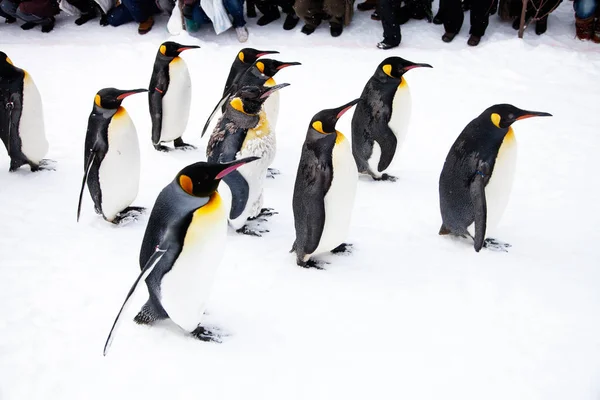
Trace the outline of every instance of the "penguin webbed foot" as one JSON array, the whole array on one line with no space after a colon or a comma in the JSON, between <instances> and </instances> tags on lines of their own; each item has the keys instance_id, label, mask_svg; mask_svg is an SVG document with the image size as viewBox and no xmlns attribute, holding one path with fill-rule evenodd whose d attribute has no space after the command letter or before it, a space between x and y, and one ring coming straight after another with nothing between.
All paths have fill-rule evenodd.
<instances>
[{"instance_id":1,"label":"penguin webbed foot","mask_svg":"<svg viewBox=\"0 0 600 400\"><path fill-rule=\"evenodd\" d=\"M221 335L201 326L198 326L195 330L191 332L192 336L197 339L205 342L209 342L222 343Z\"/></svg>"},{"instance_id":2,"label":"penguin webbed foot","mask_svg":"<svg viewBox=\"0 0 600 400\"><path fill-rule=\"evenodd\" d=\"M258 237L262 237L263 232L264 233L268 233L270 231L268 230L254 230L250 228L246 225L245 225L241 228L236 230L237 233L240 233L246 235Z\"/></svg>"},{"instance_id":3,"label":"penguin webbed foot","mask_svg":"<svg viewBox=\"0 0 600 400\"><path fill-rule=\"evenodd\" d=\"M327 263L323 261L318 261L311 259L309 259L309 260L303 263L298 263L299 266L306 269L311 269L324 270L324 265L329 263Z\"/></svg>"},{"instance_id":4,"label":"penguin webbed foot","mask_svg":"<svg viewBox=\"0 0 600 400\"><path fill-rule=\"evenodd\" d=\"M180 150L185 151L198 149L195 146L186 143L180 138L174 140L174 146L176 150Z\"/></svg>"},{"instance_id":5,"label":"penguin webbed foot","mask_svg":"<svg viewBox=\"0 0 600 400\"><path fill-rule=\"evenodd\" d=\"M396 182L398 178L394 176L385 173L378 177L374 177L372 178L376 181L385 181Z\"/></svg>"},{"instance_id":6,"label":"penguin webbed foot","mask_svg":"<svg viewBox=\"0 0 600 400\"><path fill-rule=\"evenodd\" d=\"M56 171L56 161L48 159L42 159L37 165L32 163L30 164L31 170L32 172L43 171Z\"/></svg>"},{"instance_id":7,"label":"penguin webbed foot","mask_svg":"<svg viewBox=\"0 0 600 400\"><path fill-rule=\"evenodd\" d=\"M496 239L492 238L486 238L483 243L483 247L488 249L494 251L508 252L508 248L513 247L508 243L502 242Z\"/></svg>"},{"instance_id":8,"label":"penguin webbed foot","mask_svg":"<svg viewBox=\"0 0 600 400\"><path fill-rule=\"evenodd\" d=\"M133 221L137 221L139 217L143 214L146 208L142 207L136 207L132 206L126 208L118 214L113 221L114 224L119 225L125 225Z\"/></svg>"},{"instance_id":9,"label":"penguin webbed foot","mask_svg":"<svg viewBox=\"0 0 600 400\"><path fill-rule=\"evenodd\" d=\"M352 253L353 248L353 244L346 243L342 243L337 247L330 251L332 254L339 255L348 255Z\"/></svg>"},{"instance_id":10,"label":"penguin webbed foot","mask_svg":"<svg viewBox=\"0 0 600 400\"><path fill-rule=\"evenodd\" d=\"M255 218L264 217L269 217L279 213L272 208L262 208L260 212Z\"/></svg>"},{"instance_id":11,"label":"penguin webbed foot","mask_svg":"<svg viewBox=\"0 0 600 400\"><path fill-rule=\"evenodd\" d=\"M174 149L172 149L169 147L159 144L158 145L154 145L154 148L158 151L165 152L169 152Z\"/></svg>"},{"instance_id":12,"label":"penguin webbed foot","mask_svg":"<svg viewBox=\"0 0 600 400\"><path fill-rule=\"evenodd\" d=\"M280 175L282 173L278 170L273 168L268 168L267 171L266 177L274 180L276 175Z\"/></svg>"}]
</instances>

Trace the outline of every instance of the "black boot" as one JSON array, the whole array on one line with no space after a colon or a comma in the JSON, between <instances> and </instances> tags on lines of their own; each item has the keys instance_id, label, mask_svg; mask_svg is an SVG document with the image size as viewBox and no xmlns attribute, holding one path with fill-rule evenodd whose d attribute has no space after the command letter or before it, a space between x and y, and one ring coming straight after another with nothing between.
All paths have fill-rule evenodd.
<instances>
[{"instance_id":1,"label":"black boot","mask_svg":"<svg viewBox=\"0 0 600 400\"><path fill-rule=\"evenodd\" d=\"M284 30L289 30L294 29L297 25L299 21L299 17L294 13L289 13L291 14L288 14L285 20L283 27Z\"/></svg>"}]
</instances>

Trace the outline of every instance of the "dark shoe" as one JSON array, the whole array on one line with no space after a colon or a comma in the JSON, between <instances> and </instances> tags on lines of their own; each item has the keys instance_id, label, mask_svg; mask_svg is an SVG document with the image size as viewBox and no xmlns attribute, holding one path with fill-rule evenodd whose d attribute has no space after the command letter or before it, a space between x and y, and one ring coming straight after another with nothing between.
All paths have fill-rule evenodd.
<instances>
[{"instance_id":1,"label":"dark shoe","mask_svg":"<svg viewBox=\"0 0 600 400\"><path fill-rule=\"evenodd\" d=\"M260 17L257 21L257 25L260 26L264 26L280 18L280 14L278 10L277 13L270 14L266 14Z\"/></svg>"},{"instance_id":2,"label":"dark shoe","mask_svg":"<svg viewBox=\"0 0 600 400\"><path fill-rule=\"evenodd\" d=\"M377 44L377 46L379 49L388 50L399 46L400 43L396 44L392 44L385 42L387 41L382 41Z\"/></svg>"},{"instance_id":3,"label":"dark shoe","mask_svg":"<svg viewBox=\"0 0 600 400\"><path fill-rule=\"evenodd\" d=\"M433 18L433 22L435 25L439 25L443 24L443 20L442 17L438 11L438 14Z\"/></svg>"},{"instance_id":4,"label":"dark shoe","mask_svg":"<svg viewBox=\"0 0 600 400\"><path fill-rule=\"evenodd\" d=\"M138 29L138 34L143 35L149 32L152 28L154 24L154 21L152 16L151 16L145 21L140 23Z\"/></svg>"},{"instance_id":5,"label":"dark shoe","mask_svg":"<svg viewBox=\"0 0 600 400\"><path fill-rule=\"evenodd\" d=\"M537 35L541 35L545 33L547 30L547 15L546 17L539 19L536 23L535 31Z\"/></svg>"},{"instance_id":6,"label":"dark shoe","mask_svg":"<svg viewBox=\"0 0 600 400\"><path fill-rule=\"evenodd\" d=\"M16 18L11 16L6 16L5 19L5 23L10 24L16 22Z\"/></svg>"},{"instance_id":7,"label":"dark shoe","mask_svg":"<svg viewBox=\"0 0 600 400\"><path fill-rule=\"evenodd\" d=\"M377 5L377 2L372 0L367 0L362 3L360 3L357 5L357 9L360 11L366 11L376 9Z\"/></svg>"},{"instance_id":8,"label":"dark shoe","mask_svg":"<svg viewBox=\"0 0 600 400\"><path fill-rule=\"evenodd\" d=\"M41 30L43 33L47 33L53 30L54 29L55 21L54 17L51 17L51 21L47 23L42 25Z\"/></svg>"},{"instance_id":9,"label":"dark shoe","mask_svg":"<svg viewBox=\"0 0 600 400\"><path fill-rule=\"evenodd\" d=\"M513 21L512 26L512 28L515 30L519 30L520 28L520 17L518 17Z\"/></svg>"},{"instance_id":10,"label":"dark shoe","mask_svg":"<svg viewBox=\"0 0 600 400\"><path fill-rule=\"evenodd\" d=\"M283 25L283 29L286 30L290 30L294 29L297 25L299 21L299 16L298 18L296 14L292 13L293 14L288 14Z\"/></svg>"},{"instance_id":11,"label":"dark shoe","mask_svg":"<svg viewBox=\"0 0 600 400\"><path fill-rule=\"evenodd\" d=\"M377 11L376 11L371 14L371 19L376 21L380 21L381 19Z\"/></svg>"},{"instance_id":12,"label":"dark shoe","mask_svg":"<svg viewBox=\"0 0 600 400\"><path fill-rule=\"evenodd\" d=\"M79 26L80 26L91 20L95 18L97 16L93 13L87 13L89 14L84 14L75 20L75 24Z\"/></svg>"},{"instance_id":13,"label":"dark shoe","mask_svg":"<svg viewBox=\"0 0 600 400\"><path fill-rule=\"evenodd\" d=\"M21 29L25 30L29 30L34 28L36 25L35 23L29 22L24 23L26 24L21 25Z\"/></svg>"},{"instance_id":14,"label":"dark shoe","mask_svg":"<svg viewBox=\"0 0 600 400\"><path fill-rule=\"evenodd\" d=\"M309 35L313 33L315 30L317 28L311 25L306 24L302 27L301 32L307 35Z\"/></svg>"},{"instance_id":15,"label":"dark shoe","mask_svg":"<svg viewBox=\"0 0 600 400\"><path fill-rule=\"evenodd\" d=\"M591 40L594 30L594 18L593 16L586 19L582 19L576 18L576 36L581 40Z\"/></svg>"},{"instance_id":16,"label":"dark shoe","mask_svg":"<svg viewBox=\"0 0 600 400\"><path fill-rule=\"evenodd\" d=\"M343 25L337 24L332 24L334 23L330 24L330 32L332 37L338 37L342 34L343 30Z\"/></svg>"},{"instance_id":17,"label":"dark shoe","mask_svg":"<svg viewBox=\"0 0 600 400\"><path fill-rule=\"evenodd\" d=\"M473 35L471 35L467 42L468 45L471 46L477 46L479 43L481 39L481 37Z\"/></svg>"},{"instance_id":18,"label":"dark shoe","mask_svg":"<svg viewBox=\"0 0 600 400\"><path fill-rule=\"evenodd\" d=\"M448 43L452 42L456 35L456 33L454 33L446 32L442 37L442 41Z\"/></svg>"}]
</instances>

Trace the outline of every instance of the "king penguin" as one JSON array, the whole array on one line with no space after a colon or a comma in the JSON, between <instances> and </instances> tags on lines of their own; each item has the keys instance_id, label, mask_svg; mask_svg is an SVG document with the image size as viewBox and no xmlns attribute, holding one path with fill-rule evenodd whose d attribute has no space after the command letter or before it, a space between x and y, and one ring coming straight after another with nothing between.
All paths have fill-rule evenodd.
<instances>
[{"instance_id":1,"label":"king penguin","mask_svg":"<svg viewBox=\"0 0 600 400\"><path fill-rule=\"evenodd\" d=\"M244 48L238 52L231 67L222 95L223 97L228 92L232 84L249 68L261 57L270 54L279 54L279 51L268 51L258 50L251 48Z\"/></svg>"},{"instance_id":2,"label":"king penguin","mask_svg":"<svg viewBox=\"0 0 600 400\"><path fill-rule=\"evenodd\" d=\"M139 324L150 325L159 320L169 319L196 338L203 341L220 341L219 336L200 325L210 294L218 267L224 254L227 232L227 210L217 189L222 178L243 165L257 159L252 157L223 164L200 162L185 167L176 176L159 194L152 210L142 243L139 260L141 271L130 290L113 324L104 347L104 355L106 355L123 312L131 304L129 300L138 287L140 281L145 280L150 298L133 320Z\"/></svg>"},{"instance_id":3,"label":"king penguin","mask_svg":"<svg viewBox=\"0 0 600 400\"><path fill-rule=\"evenodd\" d=\"M469 236L473 238L475 251L479 252L483 246L496 250L503 250L510 245L486 238L486 230L495 228L503 213L508 201L513 182L516 165L517 145L513 130L511 126L515 121L538 116L552 116L548 113L523 110L509 104L498 104L490 107L467 125L454 143L447 156L439 180L440 207L443 223L438 234L443 235Z\"/></svg>"},{"instance_id":4,"label":"king penguin","mask_svg":"<svg viewBox=\"0 0 600 400\"><path fill-rule=\"evenodd\" d=\"M207 146L207 161L212 162L229 162L236 159L254 156L260 157L260 161L253 162L228 175L224 180L231 192L231 207L229 215L229 224L239 233L257 236L266 231L256 231L246 225L248 220L260 217L267 217L273 214L273 209L263 208L263 188L267 169L275 156L275 135L271 128L268 116L263 109L263 103L274 93L290 84L285 83L271 87L261 86L246 86L239 89L228 104L224 114L218 121Z\"/></svg>"},{"instance_id":5,"label":"king penguin","mask_svg":"<svg viewBox=\"0 0 600 400\"><path fill-rule=\"evenodd\" d=\"M352 147L355 160L360 173L369 175L375 180L386 180L395 181L396 177L383 173L391 164L396 153L403 143L407 133L411 114L412 106L410 91L404 75L409 70L420 67L433 68L428 64L419 64L397 57L389 57L380 63L375 72L366 85L361 95L362 101L358 104L352 119Z\"/></svg>"},{"instance_id":6,"label":"king penguin","mask_svg":"<svg viewBox=\"0 0 600 400\"><path fill-rule=\"evenodd\" d=\"M10 159L9 171L13 172L25 164L30 166L31 172L46 169L53 170L53 161L42 158L47 154L49 146L45 136L45 130L42 103L40 94L31 76L26 71L15 66L5 53L0 52L0 137L6 148Z\"/></svg>"},{"instance_id":7,"label":"king penguin","mask_svg":"<svg viewBox=\"0 0 600 400\"><path fill-rule=\"evenodd\" d=\"M79 197L77 216L79 222L83 192L86 182L93 201L96 213L101 214L106 221L116 224L121 224L135 220L140 213L145 209L141 207L129 207L138 194L140 175L140 152L136 128L125 108L121 106L122 100L131 95L147 91L146 89L120 90L113 88L106 88L99 91L95 96L92 112L89 117L84 150L84 174Z\"/></svg>"},{"instance_id":8,"label":"king penguin","mask_svg":"<svg viewBox=\"0 0 600 400\"><path fill-rule=\"evenodd\" d=\"M311 258L316 255L328 252L337 253L349 252L350 245L342 242L346 239L349 229L351 216L355 198L358 176L357 168L353 158L350 144L343 134L335 129L336 124L343 114L361 99L357 99L338 108L324 110L316 114L311 120L303 147L296 178L293 196L293 209L296 237L290 252L296 252L298 266L309 268L321 268L319 263Z\"/></svg>"},{"instance_id":9,"label":"king penguin","mask_svg":"<svg viewBox=\"0 0 600 400\"><path fill-rule=\"evenodd\" d=\"M149 96L149 107L152 123L152 142L156 150L169 152L170 148L160 144L173 141L176 149L187 150L195 147L184 143L181 137L185 131L188 122L192 91L190 75L185 61L179 55L186 50L199 48L199 46L191 45L183 45L169 41L161 44L157 53L148 92Z\"/></svg>"}]
</instances>

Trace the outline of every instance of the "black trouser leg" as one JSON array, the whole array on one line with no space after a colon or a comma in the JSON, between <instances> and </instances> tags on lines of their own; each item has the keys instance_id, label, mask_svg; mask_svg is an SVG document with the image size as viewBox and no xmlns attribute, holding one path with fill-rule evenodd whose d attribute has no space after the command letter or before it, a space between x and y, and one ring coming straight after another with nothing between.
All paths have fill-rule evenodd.
<instances>
[{"instance_id":1,"label":"black trouser leg","mask_svg":"<svg viewBox=\"0 0 600 400\"><path fill-rule=\"evenodd\" d=\"M489 16L493 6L494 0L479 0L472 3L471 7L470 24L471 22L470 34L478 37L482 37L485 33L485 31L489 23Z\"/></svg>"},{"instance_id":2,"label":"black trouser leg","mask_svg":"<svg viewBox=\"0 0 600 400\"><path fill-rule=\"evenodd\" d=\"M446 32L455 34L459 33L463 23L464 19L464 13L462 8L462 4L461 0L440 0L440 9L442 13L444 23L444 27ZM486 0L478 0L481 1L488 1Z\"/></svg>"},{"instance_id":3,"label":"black trouser leg","mask_svg":"<svg viewBox=\"0 0 600 400\"><path fill-rule=\"evenodd\" d=\"M399 18L400 0L380 0L378 4L378 12L381 19L383 29L384 43L392 45L398 45L401 41L401 34L400 25L398 20Z\"/></svg>"},{"instance_id":4,"label":"black trouser leg","mask_svg":"<svg viewBox=\"0 0 600 400\"><path fill-rule=\"evenodd\" d=\"M285 14L295 14L295 12L293 8L294 2L294 0L278 0L277 2L280 7Z\"/></svg>"},{"instance_id":5,"label":"black trouser leg","mask_svg":"<svg viewBox=\"0 0 600 400\"><path fill-rule=\"evenodd\" d=\"M255 5L258 10L264 15L278 15L279 11L277 6L273 1L269 0L255 0Z\"/></svg>"}]
</instances>

